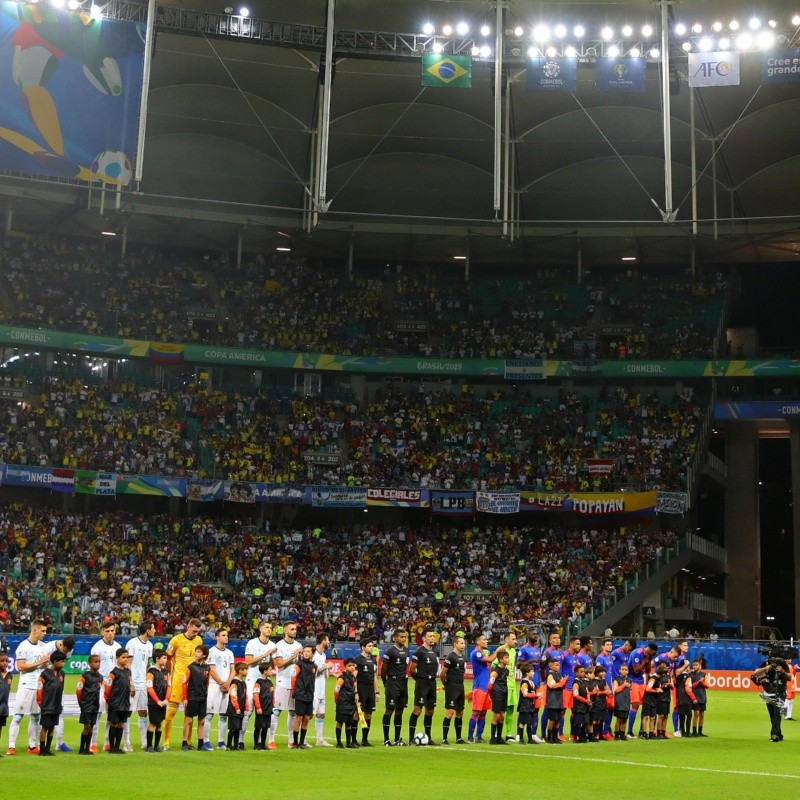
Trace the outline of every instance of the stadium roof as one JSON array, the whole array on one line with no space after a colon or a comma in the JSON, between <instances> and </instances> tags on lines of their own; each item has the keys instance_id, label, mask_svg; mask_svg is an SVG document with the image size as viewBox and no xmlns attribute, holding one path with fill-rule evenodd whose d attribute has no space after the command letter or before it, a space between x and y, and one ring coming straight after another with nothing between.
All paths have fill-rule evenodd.
<instances>
[{"instance_id":1,"label":"stadium roof","mask_svg":"<svg viewBox=\"0 0 800 800\"><path fill-rule=\"evenodd\" d=\"M577 93L526 93L523 61L511 68L511 128L517 145L513 168L522 224L514 242L501 238L492 203L494 102L491 63L475 60L472 89L422 88L419 58L367 58L352 54L337 58L332 97L328 190L331 208L311 235L300 230L318 98L320 51L168 32L158 34L150 91L142 195L124 194L119 218L86 210L86 190L43 184L6 184L4 192L36 198L35 204L15 199L16 213L29 224L98 229L128 219L131 238L231 249L240 230L247 250L293 239L295 251L344 256L353 231L357 257L445 259L468 248L473 261L575 262L579 238L586 263L617 260L626 253L654 263L687 260L691 238L690 93L685 81L686 59L675 59L679 89L671 98L674 194L680 225L664 225L657 209L664 199L664 162L658 66L648 65L646 92L619 94L597 92L591 64L579 67ZM700 223L699 257L708 261L796 259L795 232L800 216L800 84L760 85L760 55L743 55L740 86L696 89L697 165L702 174L698 181L698 219L713 218L712 139L720 146L716 172L719 240L714 240L711 223ZM492 6L485 2L337 0L336 29L418 32L425 21L494 25ZM648 1L548 3L520 0L509 5L506 29L521 25L527 32L536 22L582 24L587 28L657 25L658 7ZM691 0L673 5L674 18L689 24L752 18L754 4L737 0ZM249 4L252 17L325 27L325 4L320 0L274 4L261 0ZM757 11L763 20L774 17L791 44L797 36L789 22L796 4L773 0ZM182 7L222 13L224 1L184 0Z\"/></svg>"}]
</instances>

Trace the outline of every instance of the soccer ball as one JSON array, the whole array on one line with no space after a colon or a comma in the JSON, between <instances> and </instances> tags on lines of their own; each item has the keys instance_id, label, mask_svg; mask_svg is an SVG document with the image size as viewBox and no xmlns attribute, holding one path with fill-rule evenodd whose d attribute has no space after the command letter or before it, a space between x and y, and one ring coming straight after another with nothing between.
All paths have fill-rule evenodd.
<instances>
[{"instance_id":1,"label":"soccer ball","mask_svg":"<svg viewBox=\"0 0 800 800\"><path fill-rule=\"evenodd\" d=\"M124 152L113 150L105 150L96 157L91 166L91 170L100 181L116 185L125 186L129 183L132 177L132 168L129 160Z\"/></svg>"},{"instance_id":2,"label":"soccer ball","mask_svg":"<svg viewBox=\"0 0 800 800\"><path fill-rule=\"evenodd\" d=\"M429 742L428 736L424 732L420 732L415 735L413 741L418 746L427 746Z\"/></svg>"}]
</instances>

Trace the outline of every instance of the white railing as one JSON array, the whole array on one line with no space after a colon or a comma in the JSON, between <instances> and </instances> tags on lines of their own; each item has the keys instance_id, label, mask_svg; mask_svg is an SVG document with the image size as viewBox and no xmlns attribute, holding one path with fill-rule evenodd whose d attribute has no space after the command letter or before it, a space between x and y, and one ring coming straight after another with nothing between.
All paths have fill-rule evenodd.
<instances>
[{"instance_id":1,"label":"white railing","mask_svg":"<svg viewBox=\"0 0 800 800\"><path fill-rule=\"evenodd\" d=\"M727 563L728 556L726 548L715 544L706 539L690 532L687 536L686 543L688 547L702 554L720 561Z\"/></svg>"},{"instance_id":2,"label":"white railing","mask_svg":"<svg viewBox=\"0 0 800 800\"><path fill-rule=\"evenodd\" d=\"M687 600L688 607L693 610L704 611L717 614L723 616L727 616L727 601L723 599L698 593L689 593Z\"/></svg>"}]
</instances>

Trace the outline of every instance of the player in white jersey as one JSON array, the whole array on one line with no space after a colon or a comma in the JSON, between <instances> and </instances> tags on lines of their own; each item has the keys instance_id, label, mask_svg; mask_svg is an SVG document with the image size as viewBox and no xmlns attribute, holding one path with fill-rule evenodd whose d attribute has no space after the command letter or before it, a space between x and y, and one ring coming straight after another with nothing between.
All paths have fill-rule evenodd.
<instances>
[{"instance_id":1,"label":"player in white jersey","mask_svg":"<svg viewBox=\"0 0 800 800\"><path fill-rule=\"evenodd\" d=\"M138 713L138 725L142 751L147 749L148 709L147 676L153 652L153 645L150 639L155 633L155 625L150 621L142 621L138 628L139 635L128 641L125 647L130 656L129 666L135 690L135 694L131 701L131 711ZM124 724L124 744L126 752L132 749L130 738L130 720Z\"/></svg>"},{"instance_id":2,"label":"player in white jersey","mask_svg":"<svg viewBox=\"0 0 800 800\"><path fill-rule=\"evenodd\" d=\"M90 655L98 655L101 660L99 671L105 680L113 669L117 666L116 652L123 646L115 640L116 628L116 623L109 620L101 624L101 632L102 638L93 645L90 651ZM90 749L92 753L97 753L97 741L100 716L107 711L105 692L100 693L99 711L97 722L93 728ZM108 740L109 732L109 723L106 717L105 734L105 742L104 749L111 750Z\"/></svg>"},{"instance_id":3,"label":"player in white jersey","mask_svg":"<svg viewBox=\"0 0 800 800\"><path fill-rule=\"evenodd\" d=\"M45 643L49 655L56 650L58 650L68 657L72 655L75 645L74 637L67 636L62 639ZM59 716L58 724L55 727L56 745L56 749L62 752L72 752L72 749L64 741L64 719L63 714Z\"/></svg>"},{"instance_id":4,"label":"player in white jersey","mask_svg":"<svg viewBox=\"0 0 800 800\"><path fill-rule=\"evenodd\" d=\"M292 748L292 736L295 716L294 701L291 695L291 684L295 665L299 662L302 652L302 645L296 641L297 627L296 622L287 622L284 626L284 638L277 643L276 649L273 659L276 669L276 687L270 731L270 743L274 742L279 718L282 710L288 711L287 722L289 737L289 748Z\"/></svg>"},{"instance_id":5,"label":"player in white jersey","mask_svg":"<svg viewBox=\"0 0 800 800\"><path fill-rule=\"evenodd\" d=\"M36 697L39 677L50 659L50 652L47 648L47 644L42 641L47 632L47 626L43 620L37 619L32 622L29 636L19 644L15 653L16 665L20 675L13 711L13 717L9 729L9 739L7 755L16 755L16 742L21 722L25 715L29 715L28 732L28 754L39 754L40 710Z\"/></svg>"},{"instance_id":6,"label":"player in white jersey","mask_svg":"<svg viewBox=\"0 0 800 800\"><path fill-rule=\"evenodd\" d=\"M253 690L260 675L260 669L263 662L269 662L276 650L276 645L271 641L272 625L269 621L262 621L259 627L259 636L252 638L247 642L245 650L245 662L249 668L245 679L247 688L248 704L250 711L246 712L242 726L242 734L240 738L242 744L247 730L248 721L253 709Z\"/></svg>"},{"instance_id":7,"label":"player in white jersey","mask_svg":"<svg viewBox=\"0 0 800 800\"><path fill-rule=\"evenodd\" d=\"M313 711L315 718L316 746L321 747L333 746L324 739L324 723L326 707L326 682L329 672L327 657L325 652L331 643L328 635L320 632L317 636L317 644L313 656L313 661L317 668L313 704Z\"/></svg>"},{"instance_id":8,"label":"player in white jersey","mask_svg":"<svg viewBox=\"0 0 800 800\"><path fill-rule=\"evenodd\" d=\"M206 661L210 668L207 698L206 730L208 734L203 750L212 750L211 741L212 722L214 714L219 714L217 749L226 750L228 695L229 687L234 675L234 654L227 646L229 634L227 629L219 629L215 632L216 644L209 649L209 654Z\"/></svg>"}]
</instances>

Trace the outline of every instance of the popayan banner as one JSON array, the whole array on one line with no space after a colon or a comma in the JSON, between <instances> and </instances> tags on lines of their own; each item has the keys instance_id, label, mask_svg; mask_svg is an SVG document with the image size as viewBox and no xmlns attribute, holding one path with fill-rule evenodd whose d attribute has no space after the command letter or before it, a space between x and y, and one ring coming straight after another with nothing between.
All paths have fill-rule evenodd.
<instances>
[{"instance_id":1,"label":"popayan banner","mask_svg":"<svg viewBox=\"0 0 800 800\"><path fill-rule=\"evenodd\" d=\"M143 75L145 24L94 18L87 10L66 11L55 7L55 3L19 3L2 0L0 4L0 168L16 172L69 178L121 187L129 184L134 174Z\"/></svg>"},{"instance_id":2,"label":"popayan banner","mask_svg":"<svg viewBox=\"0 0 800 800\"><path fill-rule=\"evenodd\" d=\"M613 522L628 521L651 518L655 513L658 492L654 490L643 492L582 493L521 491L520 510L529 512L564 513L590 518L598 518Z\"/></svg>"}]
</instances>

